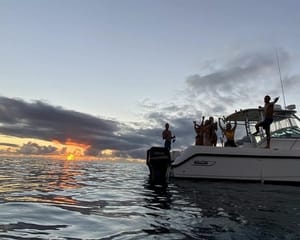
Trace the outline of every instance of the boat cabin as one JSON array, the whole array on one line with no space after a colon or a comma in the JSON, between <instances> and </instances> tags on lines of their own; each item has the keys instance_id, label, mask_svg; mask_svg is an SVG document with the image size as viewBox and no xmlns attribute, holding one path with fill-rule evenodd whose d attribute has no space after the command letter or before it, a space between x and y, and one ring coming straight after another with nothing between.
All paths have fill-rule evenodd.
<instances>
[{"instance_id":1,"label":"boat cabin","mask_svg":"<svg viewBox=\"0 0 300 240\"><path fill-rule=\"evenodd\" d=\"M271 125L271 142L272 148L283 149L300 149L300 143L298 140L300 137L300 119L296 114L295 105L291 105L283 109L279 105L275 105L274 109L273 122ZM244 136L235 142L240 146L257 147L257 146L265 144L266 139L265 132L260 129L260 134L256 136L252 135L253 132L255 132L255 124L258 122L263 120L263 108L255 108L251 109L247 109L238 111L226 117L224 121L237 121L238 125L236 132L237 137Z\"/></svg>"}]
</instances>

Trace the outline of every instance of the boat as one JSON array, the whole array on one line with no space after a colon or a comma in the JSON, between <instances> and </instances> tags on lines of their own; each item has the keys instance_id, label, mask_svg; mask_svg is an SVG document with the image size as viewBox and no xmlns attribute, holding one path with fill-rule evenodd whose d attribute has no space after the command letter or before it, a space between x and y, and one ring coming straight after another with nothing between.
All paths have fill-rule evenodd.
<instances>
[{"instance_id":1,"label":"boat","mask_svg":"<svg viewBox=\"0 0 300 240\"><path fill-rule=\"evenodd\" d=\"M283 109L278 105L274 105L273 123L271 125L271 148L265 149L266 141L266 137L263 130L256 137L252 134L255 130L255 124L263 118L263 109L256 108L242 109L231 114L223 119L227 122L237 121L237 126L236 133L243 129L244 135L242 138L236 141L237 147L190 146L182 151L177 151L171 152L170 176L174 178L187 178L248 181L273 182L300 182L300 130L299 126L300 120L296 113L296 105L291 105Z\"/></svg>"}]
</instances>

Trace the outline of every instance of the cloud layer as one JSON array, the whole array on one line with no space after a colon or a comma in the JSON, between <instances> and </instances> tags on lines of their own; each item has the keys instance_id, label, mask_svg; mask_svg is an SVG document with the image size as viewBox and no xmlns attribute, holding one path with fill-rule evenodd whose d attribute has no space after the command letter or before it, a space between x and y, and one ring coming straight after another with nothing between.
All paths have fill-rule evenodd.
<instances>
[{"instance_id":1,"label":"cloud layer","mask_svg":"<svg viewBox=\"0 0 300 240\"><path fill-rule=\"evenodd\" d=\"M145 138L142 134L137 135L133 135L133 130L128 126L116 121L97 117L74 111L64 109L61 107L55 107L41 101L26 102L21 99L14 99L1 96L0 99L0 134L23 138L30 138L51 141L55 140L63 144L72 141L78 143L85 144L90 146L86 153L96 155L103 150L108 149L116 149L122 152L133 152L140 148L145 148L146 142ZM58 150L51 146L39 146L35 143L30 142L22 146L19 151L21 153L36 153L46 154Z\"/></svg>"}]
</instances>

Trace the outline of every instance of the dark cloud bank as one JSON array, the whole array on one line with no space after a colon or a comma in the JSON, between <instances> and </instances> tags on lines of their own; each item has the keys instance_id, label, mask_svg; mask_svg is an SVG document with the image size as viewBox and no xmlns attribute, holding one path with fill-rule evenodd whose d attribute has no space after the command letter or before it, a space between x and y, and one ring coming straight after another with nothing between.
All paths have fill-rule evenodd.
<instances>
[{"instance_id":1,"label":"dark cloud bank","mask_svg":"<svg viewBox=\"0 0 300 240\"><path fill-rule=\"evenodd\" d=\"M177 138L174 148L181 148L194 143L194 134L192 126L192 120L200 120L201 116L210 116L220 117L242 107L255 107L262 103L263 95L268 94L272 95L280 93L280 86L274 53L257 53L235 56L228 60L223 66L204 74L197 73L190 76L186 79L186 89L180 92L180 97L175 99L172 103L167 105L159 103L143 103L145 123L124 123L114 120L97 117L51 105L41 101L27 102L21 99L8 98L4 96L0 97L0 134L24 138L35 138L48 141L56 140L64 144L69 140L90 145L84 154L95 156L101 156L101 151L105 149L115 149L118 157L125 158L140 158L145 159L146 150L153 145L159 146L163 144L161 137L161 132L165 122L169 122ZM40 146L35 143L30 142L20 147L19 152L25 154L50 154L58 151L54 146ZM279 51L282 68L288 69L292 57L286 51ZM286 88L299 86L299 75L285 76Z\"/></svg>"},{"instance_id":2,"label":"dark cloud bank","mask_svg":"<svg viewBox=\"0 0 300 240\"><path fill-rule=\"evenodd\" d=\"M82 113L50 105L41 101L26 102L21 99L6 98L2 96L0 99L0 133L5 135L23 138L34 138L49 141L55 140L61 143L65 143L69 141L86 144L92 146L86 152L87 155L98 155L103 149L114 149L118 150L120 156L141 157L140 149L144 149L156 142L151 142L151 139L146 134L150 133L146 130L137 130L127 125L120 122L103 118L97 117ZM29 142L21 147L19 152L25 154L49 154L58 150L52 146L40 146L35 143Z\"/></svg>"}]
</instances>

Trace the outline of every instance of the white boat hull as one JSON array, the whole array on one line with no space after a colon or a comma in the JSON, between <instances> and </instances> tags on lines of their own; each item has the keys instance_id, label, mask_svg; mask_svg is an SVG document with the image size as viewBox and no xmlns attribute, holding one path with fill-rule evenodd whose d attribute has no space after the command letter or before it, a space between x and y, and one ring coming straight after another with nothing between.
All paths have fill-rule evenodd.
<instances>
[{"instance_id":1,"label":"white boat hull","mask_svg":"<svg viewBox=\"0 0 300 240\"><path fill-rule=\"evenodd\" d=\"M171 176L181 178L194 178L217 179L240 180L250 180L263 182L268 181L295 182L300 182L300 151L279 150L258 148L225 148L217 147L195 146L191 146L181 153L172 164Z\"/></svg>"}]
</instances>

